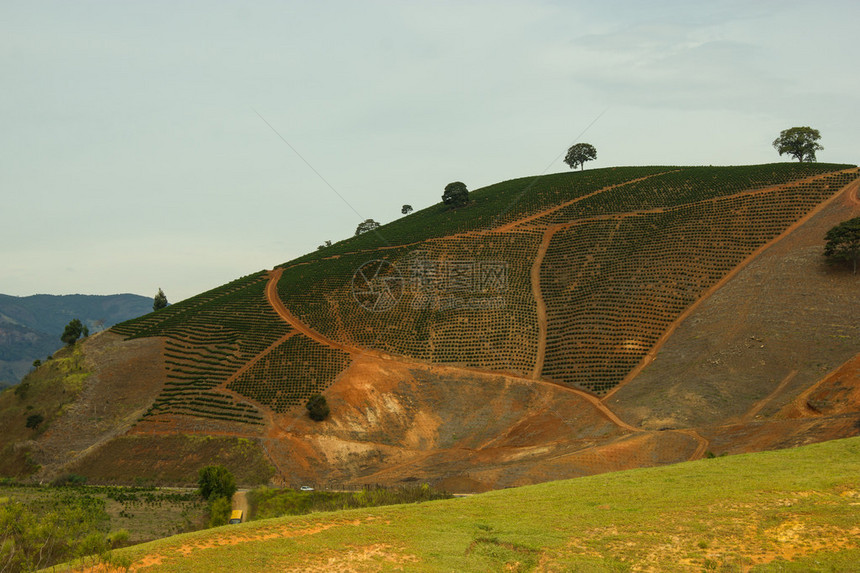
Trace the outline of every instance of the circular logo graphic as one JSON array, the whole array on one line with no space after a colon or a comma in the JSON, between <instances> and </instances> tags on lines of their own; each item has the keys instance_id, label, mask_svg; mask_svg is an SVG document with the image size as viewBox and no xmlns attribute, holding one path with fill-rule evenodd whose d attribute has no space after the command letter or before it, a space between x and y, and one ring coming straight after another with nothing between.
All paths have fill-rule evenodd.
<instances>
[{"instance_id":1,"label":"circular logo graphic","mask_svg":"<svg viewBox=\"0 0 860 573\"><path fill-rule=\"evenodd\" d=\"M399 302L404 290L404 281L395 265L385 260L373 260L365 263L355 272L351 284L353 297L360 306L371 312L381 312L391 309Z\"/></svg>"}]
</instances>

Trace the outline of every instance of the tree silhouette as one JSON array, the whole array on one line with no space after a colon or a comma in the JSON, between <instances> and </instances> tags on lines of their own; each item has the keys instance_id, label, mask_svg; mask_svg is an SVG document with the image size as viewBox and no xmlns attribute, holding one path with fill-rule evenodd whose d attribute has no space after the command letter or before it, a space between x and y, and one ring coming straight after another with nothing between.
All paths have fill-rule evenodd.
<instances>
[{"instance_id":1,"label":"tree silhouette","mask_svg":"<svg viewBox=\"0 0 860 573\"><path fill-rule=\"evenodd\" d=\"M816 151L825 149L816 142L821 138L819 131L807 126L802 127L795 127L781 131L780 136L774 140L773 144L780 156L787 154L797 159L801 162L805 161L816 162Z\"/></svg>"},{"instance_id":2,"label":"tree silhouette","mask_svg":"<svg viewBox=\"0 0 860 573\"><path fill-rule=\"evenodd\" d=\"M597 151L591 144L585 143L577 143L568 149L564 162L569 165L571 169L575 169L578 165L583 171L585 162L596 159Z\"/></svg>"},{"instance_id":3,"label":"tree silhouette","mask_svg":"<svg viewBox=\"0 0 860 573\"><path fill-rule=\"evenodd\" d=\"M166 296L161 288L159 288L157 293L154 298L153 307L153 311L157 311L164 308L168 306L168 301Z\"/></svg>"},{"instance_id":4,"label":"tree silhouette","mask_svg":"<svg viewBox=\"0 0 860 573\"><path fill-rule=\"evenodd\" d=\"M442 198L444 204L454 208L463 206L467 204L469 200L468 195L468 189L464 183L457 181L446 185Z\"/></svg>"}]
</instances>

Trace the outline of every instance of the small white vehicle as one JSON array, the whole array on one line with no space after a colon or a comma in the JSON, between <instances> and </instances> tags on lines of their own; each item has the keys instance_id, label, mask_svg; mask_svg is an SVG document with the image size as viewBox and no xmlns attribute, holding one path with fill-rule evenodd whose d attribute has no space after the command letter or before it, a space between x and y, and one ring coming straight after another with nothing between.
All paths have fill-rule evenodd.
<instances>
[{"instance_id":1,"label":"small white vehicle","mask_svg":"<svg viewBox=\"0 0 860 573\"><path fill-rule=\"evenodd\" d=\"M310 486L304 485L300 487L300 491L304 491L308 492L310 491L314 491L314 488Z\"/></svg>"}]
</instances>

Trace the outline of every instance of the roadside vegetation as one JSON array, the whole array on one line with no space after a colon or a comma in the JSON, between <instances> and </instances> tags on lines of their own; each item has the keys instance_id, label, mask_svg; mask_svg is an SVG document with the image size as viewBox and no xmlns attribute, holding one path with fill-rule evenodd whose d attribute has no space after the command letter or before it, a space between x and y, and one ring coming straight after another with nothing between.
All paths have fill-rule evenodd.
<instances>
[{"instance_id":1,"label":"roadside vegetation","mask_svg":"<svg viewBox=\"0 0 860 573\"><path fill-rule=\"evenodd\" d=\"M209 526L214 527L227 524L230 518L232 498L237 489L235 479L228 469L220 465L211 465L200 469L198 473L198 494L209 503Z\"/></svg>"},{"instance_id":2,"label":"roadside vegetation","mask_svg":"<svg viewBox=\"0 0 860 573\"><path fill-rule=\"evenodd\" d=\"M254 489L246 494L249 507L249 520L265 519L290 515L302 515L310 513L414 503L453 498L452 494L432 488L427 484L416 484L397 487L369 486L358 491L304 491L287 488L270 488L265 486Z\"/></svg>"}]
</instances>

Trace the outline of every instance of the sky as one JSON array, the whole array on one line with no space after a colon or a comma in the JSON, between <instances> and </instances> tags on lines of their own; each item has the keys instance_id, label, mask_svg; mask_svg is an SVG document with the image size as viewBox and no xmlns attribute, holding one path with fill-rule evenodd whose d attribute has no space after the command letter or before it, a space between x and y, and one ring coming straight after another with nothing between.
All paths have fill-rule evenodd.
<instances>
[{"instance_id":1,"label":"sky","mask_svg":"<svg viewBox=\"0 0 860 573\"><path fill-rule=\"evenodd\" d=\"M595 145L598 157L585 168L631 165L735 165L790 161L771 147L781 129L810 125L822 133L819 161L857 164L860 127L860 46L856 34L860 3L855 0L564 1L304 2L0 0L0 293L12 295L134 293L152 297L161 287L173 303L261 269L268 269L313 250L324 241L348 238L367 217L385 223L400 217L403 203L419 209L439 202L446 183L462 180L472 190L503 180L569 170L562 160L567 147L581 141Z\"/></svg>"}]
</instances>

